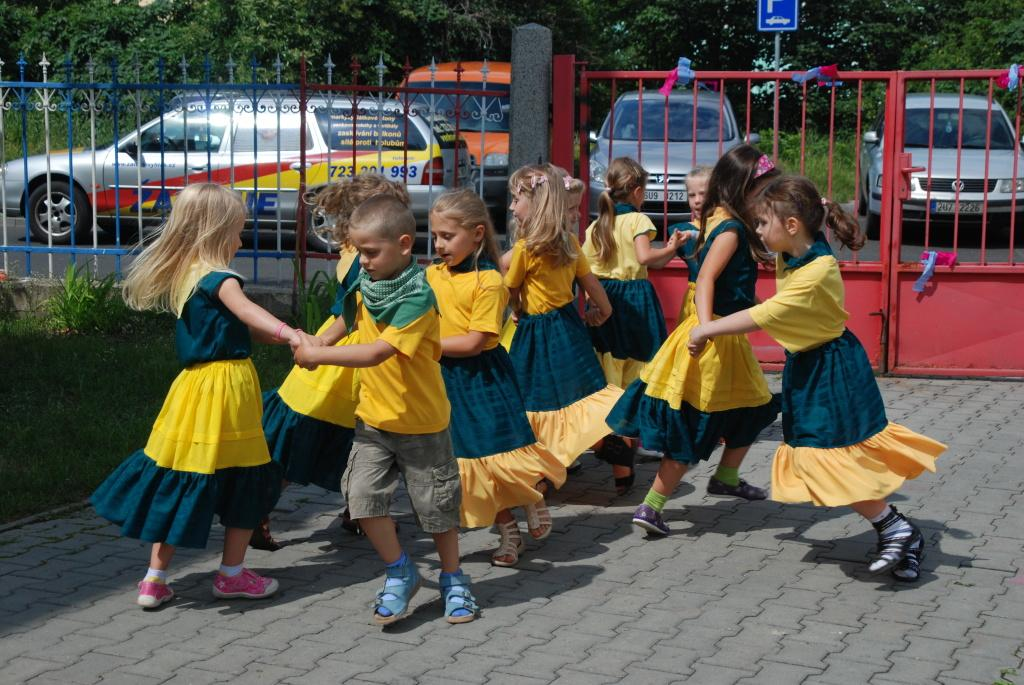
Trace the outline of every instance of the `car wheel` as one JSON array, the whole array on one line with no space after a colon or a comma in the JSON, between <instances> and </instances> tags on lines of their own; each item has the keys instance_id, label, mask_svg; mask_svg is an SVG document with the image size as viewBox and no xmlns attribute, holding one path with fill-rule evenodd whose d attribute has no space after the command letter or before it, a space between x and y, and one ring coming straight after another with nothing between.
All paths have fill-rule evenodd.
<instances>
[{"instance_id":1,"label":"car wheel","mask_svg":"<svg viewBox=\"0 0 1024 685\"><path fill-rule=\"evenodd\" d=\"M306 223L306 233L307 249L312 252L321 253L338 253L341 244L333 237L333 222L320 210L315 207L311 207L307 210Z\"/></svg>"},{"instance_id":2,"label":"car wheel","mask_svg":"<svg viewBox=\"0 0 1024 685\"><path fill-rule=\"evenodd\" d=\"M73 234L77 236L85 233L92 220L92 214L87 195L81 188L76 187L73 195L67 181L51 181L50 186L50 194L47 198L47 185L43 183L37 186L30 194L28 200L28 214L30 229L34 239L47 244L52 237L52 244L64 245L71 242Z\"/></svg>"},{"instance_id":3,"label":"car wheel","mask_svg":"<svg viewBox=\"0 0 1024 685\"><path fill-rule=\"evenodd\" d=\"M861 186L859 193L859 200L857 208L857 214L860 216L865 216L868 212L868 200L864 189L867 183L866 180Z\"/></svg>"},{"instance_id":4,"label":"car wheel","mask_svg":"<svg viewBox=\"0 0 1024 685\"><path fill-rule=\"evenodd\" d=\"M878 240L880 235L880 215L874 213L869 211L867 214L867 222L866 235L868 239L874 240Z\"/></svg>"}]
</instances>

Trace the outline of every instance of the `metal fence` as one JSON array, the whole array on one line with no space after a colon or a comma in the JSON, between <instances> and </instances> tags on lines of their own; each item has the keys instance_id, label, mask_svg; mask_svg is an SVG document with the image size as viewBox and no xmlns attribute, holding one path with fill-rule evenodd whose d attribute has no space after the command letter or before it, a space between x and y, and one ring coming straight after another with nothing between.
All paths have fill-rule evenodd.
<instances>
[{"instance_id":1,"label":"metal fence","mask_svg":"<svg viewBox=\"0 0 1024 685\"><path fill-rule=\"evenodd\" d=\"M664 232L671 223L690 218L684 179L693 165L712 165L726 150L745 141L756 144L785 170L810 176L824 194L858 214L869 239L863 250L852 252L835 246L844 275L849 325L865 345L873 364L884 372L960 375L1024 375L1024 310L1015 305L1024 286L1018 226L1022 217L1021 95L1023 78L1010 90L995 85L1007 72L996 70L917 72L841 72L832 80L809 78L807 72L745 72L697 71L691 81L664 94L659 91L668 71L592 71L569 56L557 56L553 130L583 142L576 158L571 147L554 145L554 162L576 171L588 186L582 209L594 218L605 167L615 156L631 156L650 172L643 209ZM668 321L673 322L686 286L685 265L675 263L649 276L658 289ZM783 350L763 333L751 336L760 361L775 367L783 361ZM774 273L764 269L757 288L762 299L774 293Z\"/></svg>"},{"instance_id":2,"label":"metal fence","mask_svg":"<svg viewBox=\"0 0 1024 685\"><path fill-rule=\"evenodd\" d=\"M120 274L140 239L164 221L176 194L191 182L216 182L240 191L250 211L251 234L237 258L239 269L256 281L305 279L307 262L335 259L337 246L329 234L330 217L314 216L306 199L332 181L374 170L408 186L420 230L418 253L430 257L429 208L436 195L447 188L470 184L485 196L485 181L503 184L508 165L486 165L466 146L462 130L469 121L482 151L501 136L508 92L487 83L491 69L486 61L464 82L462 65L430 65L414 71L408 60L400 70L389 70L381 60L372 69L375 83L362 82L363 67L354 59L342 74L329 55L321 64L284 65L279 58L265 66L254 58L243 64L159 60L153 64L75 64L70 57L57 66L43 58L32 65L22 56L13 68L0 62L0 221L2 268L11 275L55 275L67 263L90 262L94 270ZM488 198L496 215L503 216L504 193ZM440 82L438 75L442 67L454 72L454 82Z\"/></svg>"}]
</instances>

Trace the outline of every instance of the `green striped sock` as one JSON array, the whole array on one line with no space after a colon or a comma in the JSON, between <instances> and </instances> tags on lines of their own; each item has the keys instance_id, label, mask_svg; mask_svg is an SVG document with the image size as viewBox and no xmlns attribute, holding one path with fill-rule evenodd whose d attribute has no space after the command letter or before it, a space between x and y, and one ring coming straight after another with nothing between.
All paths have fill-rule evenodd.
<instances>
[{"instance_id":1,"label":"green striped sock","mask_svg":"<svg viewBox=\"0 0 1024 685\"><path fill-rule=\"evenodd\" d=\"M713 477L723 483L732 487L737 487L739 483L738 467L727 467L719 465Z\"/></svg>"},{"instance_id":2,"label":"green striped sock","mask_svg":"<svg viewBox=\"0 0 1024 685\"><path fill-rule=\"evenodd\" d=\"M657 512L661 513L669 497L658 493L652 488L645 497L644 504L648 505Z\"/></svg>"}]
</instances>

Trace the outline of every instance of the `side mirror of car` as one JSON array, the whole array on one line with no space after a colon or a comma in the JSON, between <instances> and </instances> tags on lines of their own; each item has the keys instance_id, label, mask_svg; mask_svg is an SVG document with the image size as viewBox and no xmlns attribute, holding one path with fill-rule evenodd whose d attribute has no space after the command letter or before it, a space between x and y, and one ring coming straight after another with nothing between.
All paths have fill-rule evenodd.
<instances>
[{"instance_id":1,"label":"side mirror of car","mask_svg":"<svg viewBox=\"0 0 1024 685\"><path fill-rule=\"evenodd\" d=\"M760 143L761 139L760 135L755 132L751 132L745 136L745 142L751 145L756 145Z\"/></svg>"},{"instance_id":2,"label":"side mirror of car","mask_svg":"<svg viewBox=\"0 0 1024 685\"><path fill-rule=\"evenodd\" d=\"M137 142L135 140L131 140L124 144L121 151L130 156L131 158L136 159L138 158L139 151Z\"/></svg>"},{"instance_id":3,"label":"side mirror of car","mask_svg":"<svg viewBox=\"0 0 1024 685\"><path fill-rule=\"evenodd\" d=\"M598 141L598 136L597 132L593 131L589 131L589 141L596 144Z\"/></svg>"},{"instance_id":4,"label":"side mirror of car","mask_svg":"<svg viewBox=\"0 0 1024 685\"><path fill-rule=\"evenodd\" d=\"M863 134L862 138L864 143L873 145L879 143L879 137L876 131L868 131Z\"/></svg>"}]
</instances>

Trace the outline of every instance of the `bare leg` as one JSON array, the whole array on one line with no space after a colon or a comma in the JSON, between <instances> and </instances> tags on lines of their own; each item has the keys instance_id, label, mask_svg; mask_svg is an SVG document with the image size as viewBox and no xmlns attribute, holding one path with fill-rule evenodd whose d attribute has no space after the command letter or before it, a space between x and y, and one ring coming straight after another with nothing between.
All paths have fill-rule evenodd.
<instances>
[{"instance_id":1,"label":"bare leg","mask_svg":"<svg viewBox=\"0 0 1024 685\"><path fill-rule=\"evenodd\" d=\"M869 520L877 517L885 508L887 504L885 500L868 500L864 501L856 502L849 505L852 509L863 517Z\"/></svg>"},{"instance_id":2,"label":"bare leg","mask_svg":"<svg viewBox=\"0 0 1024 685\"><path fill-rule=\"evenodd\" d=\"M658 472L652 486L655 492L659 494L667 497L671 495L682 479L688 469L688 465L667 457L666 457L661 460Z\"/></svg>"},{"instance_id":3,"label":"bare leg","mask_svg":"<svg viewBox=\"0 0 1024 685\"><path fill-rule=\"evenodd\" d=\"M720 466L731 468L738 468L749 451L750 446L732 448L726 447L723 452L720 462Z\"/></svg>"},{"instance_id":4,"label":"bare leg","mask_svg":"<svg viewBox=\"0 0 1024 685\"><path fill-rule=\"evenodd\" d=\"M458 528L454 527L445 532L432 534L440 559L442 572L449 573L453 573L458 570L460 561L458 539Z\"/></svg>"},{"instance_id":5,"label":"bare leg","mask_svg":"<svg viewBox=\"0 0 1024 685\"><path fill-rule=\"evenodd\" d=\"M360 525L381 559L387 564L397 562L402 554L402 550L397 535L393 519L389 516L382 516L357 519Z\"/></svg>"},{"instance_id":6,"label":"bare leg","mask_svg":"<svg viewBox=\"0 0 1024 685\"><path fill-rule=\"evenodd\" d=\"M149 567L156 570L167 571L176 549L175 547L166 543L154 543L151 549L151 553Z\"/></svg>"},{"instance_id":7,"label":"bare leg","mask_svg":"<svg viewBox=\"0 0 1024 685\"><path fill-rule=\"evenodd\" d=\"M225 531L222 560L223 566L236 566L243 563L248 545L252 535L253 530L227 527Z\"/></svg>"}]
</instances>

